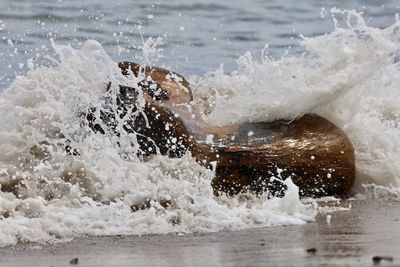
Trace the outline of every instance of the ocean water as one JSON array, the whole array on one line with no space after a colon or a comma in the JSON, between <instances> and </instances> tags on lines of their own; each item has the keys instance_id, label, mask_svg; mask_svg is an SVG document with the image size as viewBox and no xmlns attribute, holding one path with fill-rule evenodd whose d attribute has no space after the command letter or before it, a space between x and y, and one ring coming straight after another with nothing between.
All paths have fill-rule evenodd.
<instances>
[{"instance_id":1,"label":"ocean water","mask_svg":"<svg viewBox=\"0 0 400 267\"><path fill-rule=\"evenodd\" d=\"M114 61L130 59L140 61L142 56L140 47L147 38L163 37L162 56L157 63L186 75L200 74L217 69L223 63L227 72L236 70L236 59L249 50L259 59L262 50L267 43L269 47L268 53L278 59L288 50L291 54L305 51L299 44L301 34L311 37L333 32L334 26L329 10L334 7L346 10L356 10L364 13L364 19L373 27L383 28L393 24L395 15L399 10L400 3L395 0L303 0L299 1L289 0L273 0L269 1L257 0L220 1L202 0L161 0L157 1L137 0L133 3L128 0L122 0L115 3L103 0L79 1L40 0L36 1L24 0L1 0L0 8L0 89L14 80L15 74L24 74L27 70L26 61L31 58L39 64L48 65L52 63L45 57L54 54L48 39L53 38L57 43L79 47L88 39L98 41Z\"/></svg>"},{"instance_id":2,"label":"ocean water","mask_svg":"<svg viewBox=\"0 0 400 267\"><path fill-rule=\"evenodd\" d=\"M213 172L198 165L189 154L178 160L157 156L143 163L128 146L117 146L133 141L135 136L125 135L115 141L115 136L94 134L82 124L81 115L87 108L104 105L103 95L108 82L134 85L139 81L122 76L115 63L122 59L163 66L179 72L189 78L193 88L195 106L209 123L218 124L295 118L308 112L315 112L331 120L345 131L355 146L357 162L357 184L354 191L366 197L400 197L400 150L397 145L400 141L400 67L399 62L400 40L400 22L396 14L399 9L397 1L234 1L160 1L152 3L147 1L119 1L118 5L103 1L4 1L0 2L0 83L2 89L0 99L0 181L3 186L0 195L0 245L5 246L23 242L57 242L84 235L116 235L208 232L303 223L313 220L321 209L314 200L300 200L297 188L289 179L285 181L288 189L283 198L256 197L248 195L230 198L214 196L210 184ZM79 156L65 154L65 145L79 148ZM131 207L149 201L150 208L133 212ZM172 204L167 208L161 203L166 201ZM128 161L120 155L131 155Z\"/></svg>"}]
</instances>

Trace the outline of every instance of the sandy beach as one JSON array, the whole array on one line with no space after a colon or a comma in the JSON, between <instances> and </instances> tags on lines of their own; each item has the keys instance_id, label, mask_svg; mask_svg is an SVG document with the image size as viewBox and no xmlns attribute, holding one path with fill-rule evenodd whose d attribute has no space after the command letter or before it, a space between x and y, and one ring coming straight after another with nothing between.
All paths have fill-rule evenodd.
<instances>
[{"instance_id":1,"label":"sandy beach","mask_svg":"<svg viewBox=\"0 0 400 267\"><path fill-rule=\"evenodd\" d=\"M76 239L69 243L42 246L34 245L23 245L0 249L0 265L9 267L26 266L74 266L70 261L75 258L79 258L76 266L258 266L374 266L378 264L382 266L400 266L400 260L399 250L400 244L400 216L397 211L400 207L400 203L382 200L354 201L347 203L352 205L351 211L332 212L330 220L325 214L318 215L316 221L300 226L274 227L248 230L235 232L221 232L208 234L136 236L118 237L92 237ZM390 256L393 260L383 260L379 263L373 261L373 256Z\"/></svg>"}]
</instances>

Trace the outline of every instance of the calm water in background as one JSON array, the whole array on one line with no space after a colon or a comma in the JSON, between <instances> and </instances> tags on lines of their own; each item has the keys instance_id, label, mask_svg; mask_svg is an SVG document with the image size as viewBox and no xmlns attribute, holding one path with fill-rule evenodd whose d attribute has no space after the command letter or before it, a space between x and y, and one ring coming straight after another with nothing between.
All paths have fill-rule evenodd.
<instances>
[{"instance_id":1,"label":"calm water in background","mask_svg":"<svg viewBox=\"0 0 400 267\"><path fill-rule=\"evenodd\" d=\"M52 55L50 38L61 44L70 44L77 47L88 38L99 41L114 60L140 60L141 53L138 47L149 37L162 37L163 56L157 64L171 68L184 74L199 74L218 68L222 62L228 72L235 68L235 60L247 51L251 51L257 58L266 44L269 45L270 56L279 57L288 50L292 53L302 52L299 43L299 34L314 36L333 31L333 25L329 11L332 7L361 10L371 26L384 27L392 24L399 9L400 1L362 0L308 0L240 0L236 1L186 0L154 1L140 0L130 1L126 0L114 1L97 0L85 1L71 0L67 1L55 0L0 0L0 88L4 88L14 79L15 75L26 73L26 61L32 57L36 63L47 65L52 62L44 56Z\"/></svg>"}]
</instances>

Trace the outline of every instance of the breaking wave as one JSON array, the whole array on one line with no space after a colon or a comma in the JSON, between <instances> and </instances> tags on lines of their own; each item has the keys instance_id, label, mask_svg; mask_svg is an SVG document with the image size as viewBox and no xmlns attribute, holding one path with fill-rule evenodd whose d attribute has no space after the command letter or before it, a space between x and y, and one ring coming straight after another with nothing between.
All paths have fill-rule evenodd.
<instances>
[{"instance_id":1,"label":"breaking wave","mask_svg":"<svg viewBox=\"0 0 400 267\"><path fill-rule=\"evenodd\" d=\"M118 83L136 87L139 79L124 77L116 64L96 41L88 41L79 49L53 44L57 57L52 59L54 67L37 67L28 61L29 71L25 76L17 77L13 83L0 94L0 116L0 246L12 245L20 242L56 242L83 235L129 235L206 232L304 223L314 219L318 211L315 202L300 201L297 187L288 178L285 182L288 189L283 198L256 197L244 194L236 197L214 196L210 182L214 175L212 171L198 165L189 153L177 160L158 155L145 162L136 157L134 133L117 137L112 134L95 134L81 117L90 108L109 104L106 99L114 98ZM400 21L385 29L370 28L358 13L352 11L336 12L348 17L346 25L337 24L333 33L311 38L303 37L302 44L307 52L299 56L285 56L277 60L268 57L267 48L259 62L248 53L238 59L238 70L226 75L222 68L192 80L194 105L201 111L208 122L215 124L251 121L268 121L280 118L293 119L309 112L315 112L333 121L347 133L356 148L358 184L373 183L385 188L400 186L400 150L395 144L400 143L400 74L398 59L400 44ZM156 42L149 40L144 47L145 56L154 56ZM112 85L109 97L104 98L109 81ZM77 153L66 153L66 146ZM362 187L358 186L355 191L361 192Z\"/></svg>"}]
</instances>

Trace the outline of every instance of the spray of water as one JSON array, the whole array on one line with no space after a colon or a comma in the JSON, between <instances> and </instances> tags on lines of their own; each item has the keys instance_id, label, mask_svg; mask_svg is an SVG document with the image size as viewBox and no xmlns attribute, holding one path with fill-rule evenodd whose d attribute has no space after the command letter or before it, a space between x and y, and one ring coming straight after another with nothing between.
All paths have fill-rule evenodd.
<instances>
[{"instance_id":1,"label":"spray of water","mask_svg":"<svg viewBox=\"0 0 400 267\"><path fill-rule=\"evenodd\" d=\"M400 23L398 19L392 26L384 29L368 27L361 14L354 11L342 11L335 9L332 12L336 28L332 33L312 38L302 37L302 44L307 52L299 57L287 56L278 60L264 57L259 63L248 53L238 59L238 70L230 74L225 74L222 68L199 78L194 91L196 104L202 111L206 119L211 123L217 124L272 120L280 118L292 119L309 112L317 113L331 120L346 132L355 146L357 162L357 188L362 183L374 183L387 186L400 186L400 162L400 149L395 144L400 143L400 108L398 104L400 99L398 58L400 46ZM344 18L343 22L335 17Z\"/></svg>"},{"instance_id":2,"label":"spray of water","mask_svg":"<svg viewBox=\"0 0 400 267\"><path fill-rule=\"evenodd\" d=\"M116 109L116 93L120 83L136 88L140 78L122 76L117 66L96 41L88 41L80 49L52 44L58 58L51 59L56 67L36 67L28 61L29 71L25 76L18 77L0 96L0 181L2 185L0 193L0 246L11 245L19 241L54 242L82 235L104 235L207 232L291 224L301 224L314 218L318 209L313 202L300 201L297 188L289 179L285 181L288 190L283 198L256 197L246 194L231 198L226 196L214 197L210 183L213 173L197 164L188 153L180 159L172 159L157 155L145 162L138 159L135 133L123 133L118 137L111 131L102 134L92 132L84 118L88 109L98 110L102 108ZM400 44L400 21L385 29L368 27L361 15L352 11L334 11L337 16L346 16L346 24L336 23L336 28L332 33L312 38L303 37L302 44L308 52L300 56L288 56L275 60L264 56L259 63L248 53L238 59L238 70L226 75L222 68L193 81L195 105L208 121L214 124L272 120L279 118L292 119L308 112L315 112L329 118L346 131L355 146L359 183L373 182L384 188L399 187L399 149L395 146L400 140L399 76L398 52ZM157 52L157 39L143 44L145 60L149 63ZM140 113L143 103L140 94L135 108L130 113ZM121 127L125 121L122 117L117 123Z\"/></svg>"}]
</instances>

